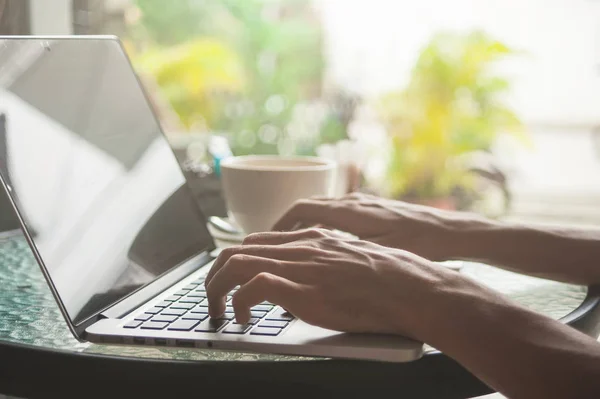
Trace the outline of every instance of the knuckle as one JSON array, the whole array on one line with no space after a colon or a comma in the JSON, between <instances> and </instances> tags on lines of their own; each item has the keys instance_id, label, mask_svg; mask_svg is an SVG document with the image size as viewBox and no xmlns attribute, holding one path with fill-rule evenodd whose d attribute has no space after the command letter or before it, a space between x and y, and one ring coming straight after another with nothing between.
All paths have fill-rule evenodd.
<instances>
[{"instance_id":1,"label":"knuckle","mask_svg":"<svg viewBox=\"0 0 600 399\"><path fill-rule=\"evenodd\" d=\"M236 266L241 265L245 263L249 260L249 256L245 254L240 253L236 253L229 258L228 264Z\"/></svg>"},{"instance_id":2,"label":"knuckle","mask_svg":"<svg viewBox=\"0 0 600 399\"><path fill-rule=\"evenodd\" d=\"M319 228L313 228L306 230L306 237L309 238L319 239L322 238L327 237L327 234L325 229Z\"/></svg>"},{"instance_id":3,"label":"knuckle","mask_svg":"<svg viewBox=\"0 0 600 399\"><path fill-rule=\"evenodd\" d=\"M241 245L245 245L256 242L261 241L261 239L265 238L265 234L263 233L254 233L247 235L244 239Z\"/></svg>"},{"instance_id":4,"label":"knuckle","mask_svg":"<svg viewBox=\"0 0 600 399\"><path fill-rule=\"evenodd\" d=\"M412 254L409 252L401 249L397 251L397 256L396 254L397 259L403 262L407 262L408 261L412 258Z\"/></svg>"},{"instance_id":5,"label":"knuckle","mask_svg":"<svg viewBox=\"0 0 600 399\"><path fill-rule=\"evenodd\" d=\"M339 244L339 238L328 236L322 240L322 243L326 246L334 246Z\"/></svg>"},{"instance_id":6,"label":"knuckle","mask_svg":"<svg viewBox=\"0 0 600 399\"><path fill-rule=\"evenodd\" d=\"M294 211L307 210L305 209L310 208L313 206L317 203L314 199L307 198L303 198L303 199L296 200L292 206L291 210Z\"/></svg>"},{"instance_id":7,"label":"knuckle","mask_svg":"<svg viewBox=\"0 0 600 399\"><path fill-rule=\"evenodd\" d=\"M229 247L222 250L219 256L220 258L224 259L228 259L230 258L239 251L238 247L236 246L234 247Z\"/></svg>"},{"instance_id":8,"label":"knuckle","mask_svg":"<svg viewBox=\"0 0 600 399\"><path fill-rule=\"evenodd\" d=\"M324 238L332 236L331 235L331 231L327 229L323 228L317 228L314 230L316 230L320 237Z\"/></svg>"},{"instance_id":9,"label":"knuckle","mask_svg":"<svg viewBox=\"0 0 600 399\"><path fill-rule=\"evenodd\" d=\"M248 256L244 254L233 254L229 259L222 268L222 269L219 275L226 276L227 279L238 279L243 273L244 267L249 260Z\"/></svg>"},{"instance_id":10,"label":"knuckle","mask_svg":"<svg viewBox=\"0 0 600 399\"><path fill-rule=\"evenodd\" d=\"M259 285L263 286L272 284L275 280L273 275L270 274L265 272L260 272L262 273L258 273L254 279L255 282Z\"/></svg>"}]
</instances>

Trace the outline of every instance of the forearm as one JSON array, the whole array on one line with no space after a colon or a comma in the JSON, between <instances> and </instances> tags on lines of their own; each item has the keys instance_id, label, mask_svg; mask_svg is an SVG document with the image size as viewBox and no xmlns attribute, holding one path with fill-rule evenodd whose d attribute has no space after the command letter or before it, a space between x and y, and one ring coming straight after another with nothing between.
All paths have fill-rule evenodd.
<instances>
[{"instance_id":1,"label":"forearm","mask_svg":"<svg viewBox=\"0 0 600 399\"><path fill-rule=\"evenodd\" d=\"M449 253L456 259L478 261L526 274L580 284L600 283L600 230L586 230L555 227L551 228L510 224L474 218L451 221L447 244Z\"/></svg>"},{"instance_id":2,"label":"forearm","mask_svg":"<svg viewBox=\"0 0 600 399\"><path fill-rule=\"evenodd\" d=\"M558 322L522 308L496 293L471 283L465 283L458 278L459 283L450 283L438 290L431 307L436 310L433 317L427 320L422 334L427 342L455 359L481 379L495 389L512 399L557 398L591 398L600 396L600 346L596 341Z\"/></svg>"}]
</instances>

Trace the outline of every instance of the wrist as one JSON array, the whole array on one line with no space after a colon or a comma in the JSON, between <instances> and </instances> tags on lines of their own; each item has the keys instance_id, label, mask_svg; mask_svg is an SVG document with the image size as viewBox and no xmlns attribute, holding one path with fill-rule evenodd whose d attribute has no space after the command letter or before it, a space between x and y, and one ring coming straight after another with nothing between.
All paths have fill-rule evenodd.
<instances>
[{"instance_id":1,"label":"wrist","mask_svg":"<svg viewBox=\"0 0 600 399\"><path fill-rule=\"evenodd\" d=\"M444 244L445 252L442 260L472 260L485 259L491 252L494 248L488 244L493 240L489 239L501 228L501 224L495 221L483 218L477 215L466 214L448 220L442 225L441 234Z\"/></svg>"},{"instance_id":2,"label":"wrist","mask_svg":"<svg viewBox=\"0 0 600 399\"><path fill-rule=\"evenodd\" d=\"M395 316L386 320L393 322L388 327L392 333L408 336L435 346L444 335L452 328L461 327L455 325L458 318L463 316L463 312L468 311L473 303L481 300L487 296L489 289L461 274L426 259L422 259L418 262L407 261L419 270L416 277L410 285L406 287L406 278L405 274L384 277L384 280L398 280L389 285L393 287L404 287L400 290L393 290L384 302L385 314L394 314ZM402 263L407 263L406 259L402 259ZM382 293L383 298L387 296Z\"/></svg>"},{"instance_id":3,"label":"wrist","mask_svg":"<svg viewBox=\"0 0 600 399\"><path fill-rule=\"evenodd\" d=\"M468 344L473 339L480 339L482 334L489 329L489 325L495 323L500 314L520 307L497 292L453 271L443 271L449 275L445 279L432 286L430 296L416 325L416 333L420 339L436 348L452 355L456 349Z\"/></svg>"}]
</instances>

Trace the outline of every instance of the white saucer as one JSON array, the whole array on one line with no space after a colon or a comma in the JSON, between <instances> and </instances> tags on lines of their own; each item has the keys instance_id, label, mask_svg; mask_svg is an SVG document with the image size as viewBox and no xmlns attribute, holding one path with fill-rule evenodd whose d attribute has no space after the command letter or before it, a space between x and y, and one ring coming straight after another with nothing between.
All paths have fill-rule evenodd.
<instances>
[{"instance_id":1,"label":"white saucer","mask_svg":"<svg viewBox=\"0 0 600 399\"><path fill-rule=\"evenodd\" d=\"M218 229L211 225L211 223L207 223L207 227L209 231L213 237L216 241L224 241L228 243L236 244L241 244L246 235L242 233L240 234L230 234L222 231ZM225 217L224 219L228 221Z\"/></svg>"}]
</instances>

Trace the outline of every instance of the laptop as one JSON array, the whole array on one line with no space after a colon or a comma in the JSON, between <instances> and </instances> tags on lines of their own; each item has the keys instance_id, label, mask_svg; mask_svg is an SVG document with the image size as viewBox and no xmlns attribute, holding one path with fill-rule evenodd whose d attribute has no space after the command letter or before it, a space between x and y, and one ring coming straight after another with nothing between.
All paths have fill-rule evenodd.
<instances>
[{"instance_id":1,"label":"laptop","mask_svg":"<svg viewBox=\"0 0 600 399\"><path fill-rule=\"evenodd\" d=\"M266 302L253 307L250 324L237 325L230 305L222 319L212 319L208 315L204 278L218 252L197 199L193 195L182 169L161 128L146 94L118 38L105 36L78 36L74 37L0 37L0 109L5 125L0 142L4 149L0 166L2 184L18 217L24 234L72 333L80 341L111 344L204 348L249 352L405 362L421 358L423 344L397 335L349 334L316 327L301 321L274 304Z\"/></svg>"}]
</instances>

